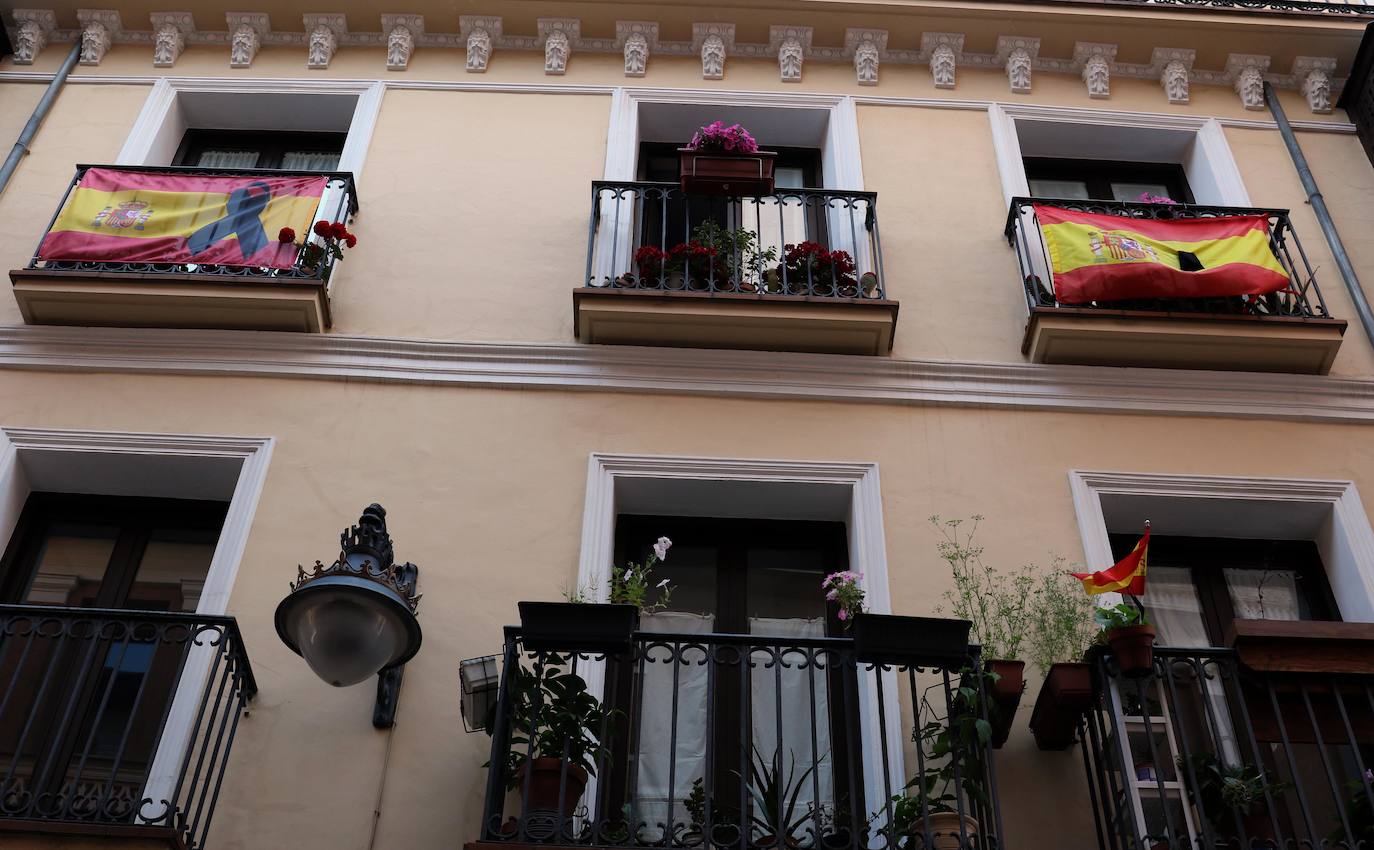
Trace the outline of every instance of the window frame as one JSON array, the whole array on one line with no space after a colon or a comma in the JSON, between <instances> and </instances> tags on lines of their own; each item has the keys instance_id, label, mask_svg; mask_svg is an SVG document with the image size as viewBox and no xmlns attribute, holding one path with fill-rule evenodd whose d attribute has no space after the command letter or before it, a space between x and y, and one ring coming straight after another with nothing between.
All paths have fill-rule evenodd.
<instances>
[{"instance_id":1,"label":"window frame","mask_svg":"<svg viewBox=\"0 0 1374 850\"><path fill-rule=\"evenodd\" d=\"M189 128L184 134L173 160L172 165L182 167L197 167L198 158L207 150L256 151L260 154L254 170L280 170L285 155L288 151L335 152L342 156L348 133L327 131L296 131Z\"/></svg>"},{"instance_id":2,"label":"window frame","mask_svg":"<svg viewBox=\"0 0 1374 850\"><path fill-rule=\"evenodd\" d=\"M1114 202L1111 191L1111 183L1116 182L1157 183L1167 186L1170 198L1183 204L1194 204L1195 200L1184 166L1178 163L1026 156L1022 158L1027 184L1034 180L1077 180L1087 183L1089 200Z\"/></svg>"}]
</instances>

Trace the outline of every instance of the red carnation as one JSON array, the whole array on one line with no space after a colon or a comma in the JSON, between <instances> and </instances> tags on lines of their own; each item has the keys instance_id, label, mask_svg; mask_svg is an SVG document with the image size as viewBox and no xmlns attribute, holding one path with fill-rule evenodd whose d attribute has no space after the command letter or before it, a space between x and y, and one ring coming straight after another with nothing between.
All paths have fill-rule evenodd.
<instances>
[{"instance_id":1,"label":"red carnation","mask_svg":"<svg viewBox=\"0 0 1374 850\"><path fill-rule=\"evenodd\" d=\"M324 220L318 220L313 226L313 231L317 236L324 237L330 236L332 231L331 222Z\"/></svg>"},{"instance_id":2,"label":"red carnation","mask_svg":"<svg viewBox=\"0 0 1374 850\"><path fill-rule=\"evenodd\" d=\"M346 227L343 222L334 222L331 227L331 234L335 239L344 239L348 234Z\"/></svg>"},{"instance_id":3,"label":"red carnation","mask_svg":"<svg viewBox=\"0 0 1374 850\"><path fill-rule=\"evenodd\" d=\"M296 232L291 227L284 227L279 230L278 239L280 243L294 243L296 236Z\"/></svg>"},{"instance_id":4,"label":"red carnation","mask_svg":"<svg viewBox=\"0 0 1374 850\"><path fill-rule=\"evenodd\" d=\"M351 248L355 247L357 243L357 239L355 235L349 233L345 235L345 240L347 247Z\"/></svg>"}]
</instances>

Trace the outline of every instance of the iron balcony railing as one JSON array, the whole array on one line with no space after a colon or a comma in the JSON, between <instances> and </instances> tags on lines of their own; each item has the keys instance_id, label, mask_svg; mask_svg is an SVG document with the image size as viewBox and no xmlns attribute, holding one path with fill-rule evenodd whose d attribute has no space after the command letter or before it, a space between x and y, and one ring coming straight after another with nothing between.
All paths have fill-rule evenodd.
<instances>
[{"instance_id":1,"label":"iron balcony railing","mask_svg":"<svg viewBox=\"0 0 1374 850\"><path fill-rule=\"evenodd\" d=\"M1153 674L1136 679L1122 676L1108 652L1093 659L1097 707L1087 713L1080 731L1101 850L1213 850L1217 848L1313 850L1374 847L1374 677L1338 674L1255 672L1240 663L1234 650L1155 648Z\"/></svg>"},{"instance_id":2,"label":"iron balcony railing","mask_svg":"<svg viewBox=\"0 0 1374 850\"><path fill-rule=\"evenodd\" d=\"M1374 15L1374 0L1068 0L1068 2L1119 5L1134 5L1193 8L1206 11L1238 10L1243 11L1269 11L1329 15Z\"/></svg>"},{"instance_id":3,"label":"iron balcony railing","mask_svg":"<svg viewBox=\"0 0 1374 850\"><path fill-rule=\"evenodd\" d=\"M0 819L101 826L116 835L120 825L166 828L189 850L204 848L240 716L257 686L234 618L158 612L13 605L0 605Z\"/></svg>"},{"instance_id":4,"label":"iron balcony railing","mask_svg":"<svg viewBox=\"0 0 1374 850\"><path fill-rule=\"evenodd\" d=\"M609 655L526 650L518 628L508 627L496 708L488 728L492 738L481 841L522 845L713 848L721 850L874 850L921 847L996 850L1003 842L984 688L977 648L951 669L874 664L857 660L852 639L840 638L637 632L627 652ZM584 681L600 698L600 712L568 711Z\"/></svg>"},{"instance_id":5,"label":"iron balcony railing","mask_svg":"<svg viewBox=\"0 0 1374 850\"><path fill-rule=\"evenodd\" d=\"M1094 310L1247 315L1259 317L1331 318L1315 279L1313 269L1294 230L1287 210L1196 205L1174 205L1138 202L1095 201L1017 197L1012 199L1003 234L1016 253L1022 284L1030 309L1065 307ZM1056 296L1047 245L1034 206L1038 204L1131 219L1201 218L1234 215L1264 215L1269 218L1270 248L1287 273L1290 281L1286 289L1269 295L1246 297L1179 299L1158 299L1079 303L1061 302Z\"/></svg>"},{"instance_id":6,"label":"iron balcony railing","mask_svg":"<svg viewBox=\"0 0 1374 850\"><path fill-rule=\"evenodd\" d=\"M76 171L44 232L51 230L86 171L92 168L107 168L123 171L186 176L265 177L327 177L327 182L315 219L346 224L359 210L357 192L352 173L263 169L239 169L191 167L117 166L82 164L76 167ZM79 261L45 260L39 256L43 242L41 238L26 268L47 270L188 275L204 276L208 279L227 277L248 277L287 280L329 280L335 260L326 252L320 262L310 267L298 263L291 270L215 264L108 261ZM298 237L318 242L320 237L305 232ZM275 240L276 233L267 236Z\"/></svg>"},{"instance_id":7,"label":"iron balcony railing","mask_svg":"<svg viewBox=\"0 0 1374 850\"><path fill-rule=\"evenodd\" d=\"M778 188L773 195L758 197L724 197L687 195L673 182L593 182L585 286L643 290L885 300L886 296L874 192Z\"/></svg>"}]
</instances>

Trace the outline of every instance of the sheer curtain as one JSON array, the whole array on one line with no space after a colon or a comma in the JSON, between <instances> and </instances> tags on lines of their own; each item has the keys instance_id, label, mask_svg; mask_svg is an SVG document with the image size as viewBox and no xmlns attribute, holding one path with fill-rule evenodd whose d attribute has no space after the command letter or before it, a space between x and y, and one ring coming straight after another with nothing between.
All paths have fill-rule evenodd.
<instances>
[{"instance_id":1,"label":"sheer curtain","mask_svg":"<svg viewBox=\"0 0 1374 850\"><path fill-rule=\"evenodd\" d=\"M204 150L200 155L197 163L197 167L214 168L227 168L246 169L256 167L260 155L258 151L224 150Z\"/></svg>"},{"instance_id":2,"label":"sheer curtain","mask_svg":"<svg viewBox=\"0 0 1374 850\"><path fill-rule=\"evenodd\" d=\"M1227 569L1224 575L1231 601L1237 617L1243 619L1298 620L1301 616L1296 572L1285 570Z\"/></svg>"},{"instance_id":3,"label":"sheer curtain","mask_svg":"<svg viewBox=\"0 0 1374 850\"><path fill-rule=\"evenodd\" d=\"M287 151L283 155L281 169L286 170L331 171L336 170L340 159L340 154L336 152Z\"/></svg>"}]
</instances>

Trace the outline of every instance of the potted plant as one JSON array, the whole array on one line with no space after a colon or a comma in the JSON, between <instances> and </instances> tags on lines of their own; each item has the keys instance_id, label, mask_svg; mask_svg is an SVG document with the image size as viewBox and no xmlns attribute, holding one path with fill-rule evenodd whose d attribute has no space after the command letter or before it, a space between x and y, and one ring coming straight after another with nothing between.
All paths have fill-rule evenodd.
<instances>
[{"instance_id":1,"label":"potted plant","mask_svg":"<svg viewBox=\"0 0 1374 850\"><path fill-rule=\"evenodd\" d=\"M944 603L937 611L945 611L970 622L970 641L981 646L985 670L992 675L988 686L991 708L994 747L1001 747L1005 742L1025 688L1024 661L1021 657L1021 648L1030 630L1035 608L1035 589L1039 574L1034 567L1028 565L1015 572L1002 572L984 563L981 557L984 550L974 541L982 516L974 515L966 533L962 530L963 520L943 520L937 515L928 519L944 538L937 544L938 555L948 564L955 586L943 594Z\"/></svg>"},{"instance_id":2,"label":"potted plant","mask_svg":"<svg viewBox=\"0 0 1374 850\"><path fill-rule=\"evenodd\" d=\"M751 842L755 847L798 847L800 843L794 833L814 816L809 810L798 813L797 804L808 777L815 769L814 764L797 776L796 772L795 755L784 779L782 772L782 753L776 750L771 761L766 763L756 744L753 749L746 789L752 802L749 819L752 826L760 835ZM779 827L782 833L782 841L778 836Z\"/></svg>"},{"instance_id":3,"label":"potted plant","mask_svg":"<svg viewBox=\"0 0 1374 850\"><path fill-rule=\"evenodd\" d=\"M522 601L518 604L521 620L521 639L526 650L618 654L628 650L641 613L646 613L666 607L673 588L666 578L655 584L652 579L654 567L663 560L672 544L668 537L661 537L653 544L651 552L642 565L631 562L625 569L612 568L607 584L606 603L590 603L596 594L590 588L577 588L565 593L565 602L544 602ZM650 594L656 594L655 602L649 603Z\"/></svg>"},{"instance_id":4,"label":"potted plant","mask_svg":"<svg viewBox=\"0 0 1374 850\"><path fill-rule=\"evenodd\" d=\"M1265 808L1259 805L1264 801L1266 790L1271 797L1281 796L1289 785L1285 782L1268 780L1264 773L1249 764L1224 764L1212 753L1203 752L1178 757L1176 761L1179 776L1187 787L1189 798L1200 812L1205 812L1208 822L1219 835L1229 837L1234 831L1238 820L1248 839L1273 840L1272 823ZM1338 830L1338 835L1331 836L1333 846L1345 840L1343 830ZM1363 783L1359 785L1360 796L1364 797Z\"/></svg>"},{"instance_id":5,"label":"potted plant","mask_svg":"<svg viewBox=\"0 0 1374 850\"><path fill-rule=\"evenodd\" d=\"M917 746L923 748L925 768L905 786L904 791L916 793L892 797L891 819L885 831L889 849L904 845L931 850L955 850L976 846L979 824L975 812L989 803L981 782L985 771L983 749L991 744L993 729L982 717L978 688L962 683L954 696L947 721L930 720L913 735ZM966 669L965 680L977 674Z\"/></svg>"},{"instance_id":6,"label":"potted plant","mask_svg":"<svg viewBox=\"0 0 1374 850\"><path fill-rule=\"evenodd\" d=\"M787 291L792 294L836 295L848 298L858 297L860 289L856 275L856 265L851 255L845 250L828 250L820 244L811 240L784 246L783 262L778 268L779 277L785 279ZM876 275L871 284L876 287Z\"/></svg>"},{"instance_id":7,"label":"potted plant","mask_svg":"<svg viewBox=\"0 0 1374 850\"><path fill-rule=\"evenodd\" d=\"M1123 602L1115 606L1098 608L1095 613L1095 619L1102 629L1105 640L1115 657L1122 674L1129 677L1145 676L1153 671L1153 647L1157 631L1148 621L1142 607Z\"/></svg>"},{"instance_id":8,"label":"potted plant","mask_svg":"<svg viewBox=\"0 0 1374 850\"><path fill-rule=\"evenodd\" d=\"M313 224L312 231L317 239L313 240L307 236L298 246L297 266L302 270L314 274L319 274L324 281L329 279L335 262L342 261L344 248L354 248L357 243L356 235L348 231L344 222L333 222L321 219ZM284 227L279 230L277 238L280 243L296 246L297 233L292 227Z\"/></svg>"},{"instance_id":9,"label":"potted plant","mask_svg":"<svg viewBox=\"0 0 1374 850\"><path fill-rule=\"evenodd\" d=\"M1043 750L1064 750L1073 743L1080 718L1091 707L1093 695L1091 667L1081 660L1085 649L1095 639L1094 606L1091 598L1079 592L1078 583L1062 569L1063 559L1055 559L1050 572L1042 575L1034 596L1029 641L1031 661L1044 678L1031 715L1030 727L1038 747Z\"/></svg>"},{"instance_id":10,"label":"potted plant","mask_svg":"<svg viewBox=\"0 0 1374 850\"><path fill-rule=\"evenodd\" d=\"M773 171L776 153L759 150L757 142L751 134L738 123L727 127L722 121L716 121L699 129L685 148L679 149L680 163L680 185L683 192L690 195L760 196L772 194L774 187Z\"/></svg>"}]
</instances>

